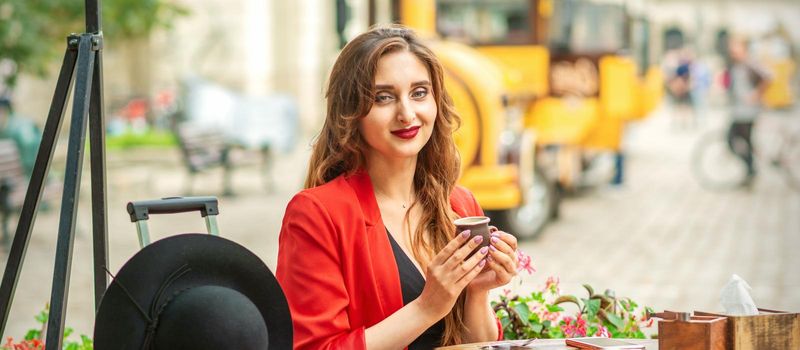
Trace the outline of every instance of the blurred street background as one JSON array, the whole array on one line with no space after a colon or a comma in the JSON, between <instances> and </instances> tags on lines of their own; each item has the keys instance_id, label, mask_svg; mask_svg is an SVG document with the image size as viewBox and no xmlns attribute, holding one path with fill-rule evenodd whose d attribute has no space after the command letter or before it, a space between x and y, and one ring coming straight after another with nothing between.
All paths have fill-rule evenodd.
<instances>
[{"instance_id":1,"label":"blurred street background","mask_svg":"<svg viewBox=\"0 0 800 350\"><path fill-rule=\"evenodd\" d=\"M550 276L559 279L562 290L581 295L584 282L662 311L721 311L720 291L734 273L749 282L757 307L800 312L800 214L800 111L797 66L800 61L800 3L793 0L436 0L296 0L157 0L134 5L118 0L104 0L104 66L110 271L115 272L138 250L136 231L124 208L128 201L187 195L212 195L220 198L219 226L223 236L246 246L275 270L278 234L286 204L302 186L313 140L325 117L324 88L327 75L342 45L374 23L401 22L419 30L446 66L449 90L465 123L455 136L462 155L462 185L472 190L495 224L520 237L520 249L533 257L534 274L524 274L507 289L520 293L541 289ZM13 150L17 174L0 169L0 179L28 177L52 96L67 32L83 32L82 1L31 4L26 0L2 0L0 16L0 159ZM5 336L22 337L49 300L69 123L64 123L48 186L51 193L37 214ZM768 73L752 133L756 175L751 177L741 155L741 141L726 141L732 111L730 41L744 42L749 61ZM88 156L82 181L66 325L91 336L93 320L91 202ZM202 218L194 213L150 218L152 239L182 232L206 232ZM16 227L25 181L15 181L11 188L1 190L3 212L9 212L9 236ZM5 239L0 249L0 267L5 268L10 244ZM54 16L75 19L53 26Z\"/></svg>"}]
</instances>

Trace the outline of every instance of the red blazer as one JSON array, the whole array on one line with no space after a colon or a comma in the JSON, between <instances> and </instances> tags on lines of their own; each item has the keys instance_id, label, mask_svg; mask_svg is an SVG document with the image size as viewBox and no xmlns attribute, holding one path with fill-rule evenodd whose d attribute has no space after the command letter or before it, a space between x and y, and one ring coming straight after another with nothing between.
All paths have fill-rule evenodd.
<instances>
[{"instance_id":1,"label":"red blazer","mask_svg":"<svg viewBox=\"0 0 800 350\"><path fill-rule=\"evenodd\" d=\"M286 295L293 319L295 349L365 349L365 329L381 321L404 306L396 261L378 208L369 175L362 171L348 177L340 176L321 186L301 191L288 203L280 234L276 276ZM460 216L483 215L483 211L468 190L457 186L450 197L451 207ZM502 339L502 329L498 323L499 334Z\"/></svg>"}]
</instances>

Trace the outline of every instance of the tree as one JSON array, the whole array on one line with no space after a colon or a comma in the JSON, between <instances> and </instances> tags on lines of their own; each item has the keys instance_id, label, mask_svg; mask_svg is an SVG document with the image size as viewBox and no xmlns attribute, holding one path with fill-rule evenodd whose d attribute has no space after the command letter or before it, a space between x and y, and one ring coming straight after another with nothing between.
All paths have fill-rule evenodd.
<instances>
[{"instance_id":1,"label":"tree","mask_svg":"<svg viewBox=\"0 0 800 350\"><path fill-rule=\"evenodd\" d=\"M20 73L30 73L42 76L47 73L47 68L64 51L66 36L70 33L82 33L85 29L84 0L4 0L0 7L0 96L13 88ZM121 41L147 37L156 29L170 27L177 17L188 14L185 8L167 0L102 0L102 16L103 34L108 40Z\"/></svg>"}]
</instances>

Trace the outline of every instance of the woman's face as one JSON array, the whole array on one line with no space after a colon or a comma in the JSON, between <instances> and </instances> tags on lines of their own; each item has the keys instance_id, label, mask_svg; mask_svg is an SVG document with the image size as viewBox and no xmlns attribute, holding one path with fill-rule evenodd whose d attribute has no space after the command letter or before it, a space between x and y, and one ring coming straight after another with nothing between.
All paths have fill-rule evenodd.
<instances>
[{"instance_id":1,"label":"woman's face","mask_svg":"<svg viewBox=\"0 0 800 350\"><path fill-rule=\"evenodd\" d=\"M423 62L410 52L404 50L386 54L378 61L374 84L375 97L371 108L367 115L360 120L360 132L369 147L368 152L377 153L381 156L389 158L407 158L416 156L428 141L431 136L437 113L437 108L429 72Z\"/></svg>"}]
</instances>

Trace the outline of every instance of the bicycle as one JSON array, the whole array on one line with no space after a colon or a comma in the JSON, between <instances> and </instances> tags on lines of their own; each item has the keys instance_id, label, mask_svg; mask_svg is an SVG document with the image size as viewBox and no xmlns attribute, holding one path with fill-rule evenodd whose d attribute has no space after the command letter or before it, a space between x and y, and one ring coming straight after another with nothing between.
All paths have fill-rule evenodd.
<instances>
[{"instance_id":1,"label":"bicycle","mask_svg":"<svg viewBox=\"0 0 800 350\"><path fill-rule=\"evenodd\" d=\"M742 137L734 137L728 142L729 124L726 128L713 130L702 135L693 147L691 165L693 175L704 188L715 190L728 190L747 186L751 183L752 177L748 172L745 160L739 155L746 151L747 143ZM800 115L794 114L785 115L764 115L757 119L752 131L753 161L757 171L772 168L780 170L787 184L796 191L800 191Z\"/></svg>"}]
</instances>

